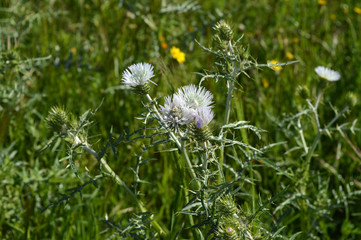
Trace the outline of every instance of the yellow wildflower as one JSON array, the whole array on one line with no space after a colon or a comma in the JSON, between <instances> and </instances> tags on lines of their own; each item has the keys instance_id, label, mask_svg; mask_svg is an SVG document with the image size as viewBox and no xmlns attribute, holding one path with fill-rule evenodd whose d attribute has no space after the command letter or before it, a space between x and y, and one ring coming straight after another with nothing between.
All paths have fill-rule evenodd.
<instances>
[{"instance_id":1,"label":"yellow wildflower","mask_svg":"<svg viewBox=\"0 0 361 240\"><path fill-rule=\"evenodd\" d=\"M177 55L179 56L175 59L180 63L181 63L185 62L185 53L181 52Z\"/></svg>"},{"instance_id":2,"label":"yellow wildflower","mask_svg":"<svg viewBox=\"0 0 361 240\"><path fill-rule=\"evenodd\" d=\"M327 3L327 1L325 0L318 0L318 4L321 5L326 5Z\"/></svg>"},{"instance_id":3,"label":"yellow wildflower","mask_svg":"<svg viewBox=\"0 0 361 240\"><path fill-rule=\"evenodd\" d=\"M293 38L293 43L298 44L299 43L299 39L297 38Z\"/></svg>"},{"instance_id":4,"label":"yellow wildflower","mask_svg":"<svg viewBox=\"0 0 361 240\"><path fill-rule=\"evenodd\" d=\"M160 41L164 42L165 41L165 37L164 36L160 36Z\"/></svg>"},{"instance_id":5,"label":"yellow wildflower","mask_svg":"<svg viewBox=\"0 0 361 240\"><path fill-rule=\"evenodd\" d=\"M264 78L262 78L262 85L266 88L270 87L269 86L269 85L268 81Z\"/></svg>"},{"instance_id":6,"label":"yellow wildflower","mask_svg":"<svg viewBox=\"0 0 361 240\"><path fill-rule=\"evenodd\" d=\"M171 54L173 58L177 60L180 64L181 63L185 62L185 53L183 52L178 48L174 46L173 46L170 51Z\"/></svg>"},{"instance_id":7,"label":"yellow wildflower","mask_svg":"<svg viewBox=\"0 0 361 240\"><path fill-rule=\"evenodd\" d=\"M343 10L344 13L348 13L348 7L344 7Z\"/></svg>"},{"instance_id":8,"label":"yellow wildflower","mask_svg":"<svg viewBox=\"0 0 361 240\"><path fill-rule=\"evenodd\" d=\"M355 7L354 10L355 13L360 14L361 14L361 8Z\"/></svg>"},{"instance_id":9,"label":"yellow wildflower","mask_svg":"<svg viewBox=\"0 0 361 240\"><path fill-rule=\"evenodd\" d=\"M290 60L294 59L294 55L290 52L286 52L286 58Z\"/></svg>"},{"instance_id":10,"label":"yellow wildflower","mask_svg":"<svg viewBox=\"0 0 361 240\"><path fill-rule=\"evenodd\" d=\"M272 66L270 65L275 65L279 63L275 60L270 60L272 61L267 61L268 66L273 69L277 71L279 71L283 68L280 66Z\"/></svg>"}]
</instances>

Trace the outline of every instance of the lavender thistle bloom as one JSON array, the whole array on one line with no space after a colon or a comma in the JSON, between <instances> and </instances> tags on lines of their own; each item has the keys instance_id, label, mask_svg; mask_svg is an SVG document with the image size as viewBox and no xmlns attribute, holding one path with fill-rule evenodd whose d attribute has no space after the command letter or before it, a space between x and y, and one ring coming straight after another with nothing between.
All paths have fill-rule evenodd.
<instances>
[{"instance_id":1,"label":"lavender thistle bloom","mask_svg":"<svg viewBox=\"0 0 361 240\"><path fill-rule=\"evenodd\" d=\"M211 108L207 107L201 107L203 108L198 108L195 117L195 124L197 128L202 128L208 125L213 118L214 118L214 114Z\"/></svg>"},{"instance_id":2,"label":"lavender thistle bloom","mask_svg":"<svg viewBox=\"0 0 361 240\"><path fill-rule=\"evenodd\" d=\"M182 98L181 99L178 95L174 94L173 96L169 96L165 98L165 102L164 106L160 106L163 118L164 123L169 127L174 128L177 132L180 126L188 124L194 120L195 112L194 110L187 108L185 103Z\"/></svg>"},{"instance_id":3,"label":"lavender thistle bloom","mask_svg":"<svg viewBox=\"0 0 361 240\"><path fill-rule=\"evenodd\" d=\"M132 65L126 69L123 73L122 81L124 85L127 85L134 88L145 85L146 83L151 82L156 85L153 81L149 80L154 76L153 67L151 64L147 63L138 63Z\"/></svg>"},{"instance_id":4,"label":"lavender thistle bloom","mask_svg":"<svg viewBox=\"0 0 361 240\"><path fill-rule=\"evenodd\" d=\"M213 95L211 92L207 90L203 87L196 87L196 86L192 84L193 85L188 85L181 88L180 88L176 94L177 95L182 99L183 99L186 105L186 107L190 108L194 110L199 109L197 108L207 107L211 108L213 103L212 98L213 100Z\"/></svg>"}]
</instances>

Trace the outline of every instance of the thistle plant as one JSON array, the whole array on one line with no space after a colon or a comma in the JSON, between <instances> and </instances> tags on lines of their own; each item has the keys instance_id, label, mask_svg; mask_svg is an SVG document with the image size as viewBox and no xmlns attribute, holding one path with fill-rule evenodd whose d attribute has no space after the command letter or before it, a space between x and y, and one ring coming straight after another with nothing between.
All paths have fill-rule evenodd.
<instances>
[{"instance_id":1,"label":"thistle plant","mask_svg":"<svg viewBox=\"0 0 361 240\"><path fill-rule=\"evenodd\" d=\"M90 119L98 109L86 112L78 121L74 121L62 107L52 107L46 120L49 127L56 133L54 139L60 138L68 142L69 165L79 178L73 159L84 151L92 156L98 161L100 173L94 177L87 171L89 181L77 188L70 194L50 205L53 206L63 201L67 201L75 194L91 183L96 185L96 180L110 176L120 188L125 189L137 208L135 215L125 224L117 224L107 219L100 220L115 231L114 236L130 237L147 239L159 237L164 239L173 236L164 223L156 221L141 199L140 185L144 183L141 179L140 168L148 162L142 158L144 153L155 146L162 148L161 152L173 152L176 156L178 169L183 167L187 174L180 174L183 192L181 201L183 207L177 212L186 215L188 221L187 226L195 239L288 239L281 233L286 226L282 225L283 216L278 216L277 222L266 214L275 215L294 200L299 204L300 214L309 214L311 208L323 209L317 217L328 213L325 209L330 204L323 180L319 181L320 196L312 203L301 200L307 196L312 168L311 161L322 136L330 133L335 122L348 111L348 107L337 113L332 120L325 124L321 124L318 112L325 88L321 89L314 103L310 100L310 94L307 86L302 86L297 89L299 95L305 99L308 107L300 112L283 120L279 125L293 125L299 135L296 140L299 149L303 150L301 168L293 172L285 171L264 156L272 148L286 143L280 142L258 147L251 146L247 139L248 132L255 134L260 140L264 131L245 121L242 107L241 119L232 123L231 109L234 90L246 81L241 76L249 77L249 70L264 67L279 70L283 66L298 62L278 63L274 61L259 65L251 55L248 47L239 46L241 39L234 40L234 34L229 24L221 20L214 27L214 37L215 49L201 46L206 52L216 56L215 70L205 72L198 86L193 84L181 87L161 100L151 96L153 89L157 89L155 69L150 63L136 63L126 68L123 73L122 84L130 88L144 104L144 112L137 118L141 120L145 127L121 135L115 143L108 142L106 147L97 151L91 147L86 129L91 125ZM145 141L137 158L136 166L132 168L134 175L133 185L129 186L118 176L108 163L105 157L107 149L114 149L122 142L130 143L136 140ZM279 192L264 201L257 192L257 180L254 175L254 161L258 161L283 176L287 176L291 183L287 186L283 186ZM225 81L225 107L222 124L213 124L215 117L213 110L217 105L213 94L201 85L205 79L213 79L217 81ZM316 131L316 135L311 145L307 144L301 120L302 116L313 116ZM336 81L341 78L337 72L318 66L316 73L329 81ZM305 236L311 237L305 232L314 230L308 223L301 222ZM349 94L347 98L354 105L357 101L355 94ZM350 190L347 194L347 202L358 194ZM353 129L355 125L344 124L339 130ZM294 187L297 193L287 199L289 193L288 189ZM295 239L300 232L287 234L291 239ZM278 205L272 213L268 208L276 202ZM235 132L241 131L242 140ZM182 229L178 229L177 236Z\"/></svg>"},{"instance_id":2,"label":"thistle plant","mask_svg":"<svg viewBox=\"0 0 361 240\"><path fill-rule=\"evenodd\" d=\"M300 218L300 224L303 238L314 238L318 234L324 234L320 227L333 218L332 217L336 209L345 208L346 222L350 215L347 205L351 203L358 198L361 193L352 187L353 183L345 180L342 175L336 174L336 170L328 163L323 160L321 156L316 155L317 148L323 145L327 145L326 141L322 141L322 138L329 137L329 139L339 132L343 138L347 135L347 130L354 134L361 129L355 127L357 119L352 122L339 122L358 102L357 97L352 93L348 93L346 97L351 100L345 101L347 105L340 111L333 107L334 116L329 121L321 122L321 112L322 104L329 89L334 87L335 82L341 79L340 74L336 71L320 66L315 68L316 73L320 79L317 79L318 93L313 102L308 89L305 85L297 88L298 95L302 97L307 105L302 107L300 111L289 116L280 121L273 119L284 132L288 141L296 144L285 153L289 158L293 157L297 158L292 154L297 152L298 157L300 161L297 165L298 168L288 177L293 178L294 184L293 193L290 192L285 195L285 200L275 209L275 213L280 212L291 205L296 206L298 212L303 216L309 216L313 215L312 219L306 218ZM315 168L315 161L318 160L323 168L328 170L337 175L333 176L324 177L320 169ZM329 184L335 176L339 190L333 190L333 198L329 191ZM346 205L340 205L339 194L343 197L343 203Z\"/></svg>"}]
</instances>

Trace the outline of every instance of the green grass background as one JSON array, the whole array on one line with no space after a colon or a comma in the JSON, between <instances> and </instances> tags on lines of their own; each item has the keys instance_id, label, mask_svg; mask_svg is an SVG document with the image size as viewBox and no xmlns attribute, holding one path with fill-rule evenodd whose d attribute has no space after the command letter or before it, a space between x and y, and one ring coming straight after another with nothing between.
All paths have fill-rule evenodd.
<instances>
[{"instance_id":1,"label":"green grass background","mask_svg":"<svg viewBox=\"0 0 361 240\"><path fill-rule=\"evenodd\" d=\"M77 117L90 108L94 109L104 100L102 106L93 118L94 124L89 131L93 147L98 150L105 145L111 128L115 137L127 128L134 130L141 126L141 122L136 120L137 115L143 111L142 98L131 93L113 88L120 85L122 71L131 64L139 62L149 62L155 65L157 86L153 88L151 94L161 99L170 94L178 87L192 83L197 84L201 78L196 73L213 67L214 57L204 53L195 40L206 46L212 46L212 27L220 18L230 22L237 37L243 35L242 44L250 46L252 56L261 64L273 59L283 62L291 60L285 56L288 51L300 63L284 67L279 73L269 69L248 71L251 78L240 77L234 97L231 121L242 119L240 108L244 107L244 119L256 126L268 131L260 141L250 135L249 143L260 146L286 139L265 113L281 118L286 113L295 113L304 102L295 92L298 85L307 85L314 97L318 79L313 69L320 64L341 72L341 81L335 83L326 96L336 108L342 109L346 93L353 90L360 98L361 82L361 15L354 11L355 6L361 8L361 3L356 0L328 1L323 7L315 0L261 0L257 1L219 0L198 1L199 8L193 11L165 13L160 13L161 5L169 1L103 1L91 0L19 1L1 0L0 8L10 8L12 12L0 11L1 19L13 19L9 22L1 21L1 51L9 48L18 53L21 59L27 59L52 55L50 59L40 66L36 66L25 86L26 92L16 104L5 103L0 114L0 150L2 154L0 174L0 239L103 239L110 233L100 233L106 228L96 217L103 218L106 214L118 220L125 214L130 217L135 206L123 190L109 179L100 181L98 188L91 186L85 189L82 197L76 195L67 206L58 205L41 214L41 209L57 199L59 193L80 183L71 170L65 169L66 163L58 160L65 156L65 144L49 149L40 155L36 155L52 136L44 121L50 108L55 105L63 105ZM142 198L149 210L155 213L155 218L171 230L171 216L182 208L183 194L175 161L175 155L170 153L160 154L158 148L145 155L157 159L141 168L141 178L151 183L141 185ZM360 182L360 161L344 140L336 137L331 139L326 138L318 153L348 181ZM135 166L136 157L142 142L118 146L118 158L109 150L108 157L109 163L121 178L130 185L134 179L130 168ZM265 197L280 191L279 184L282 178L272 170L260 168L257 189ZM225 104L226 85L221 81L208 80L203 84L215 94L216 129L222 121ZM84 175L84 166L88 167L93 175L97 174L97 161L87 155L76 160L80 171ZM333 239L332 234L343 237L341 228L344 215L341 211L335 220L335 229L321 239ZM186 62L180 65L170 55L170 46L176 46L186 53ZM268 156L270 160L287 162L283 154L288 146L274 149ZM175 215L175 232L187 219L182 215ZM347 117L350 121L359 118L359 105ZM335 163L338 141L342 146L342 159ZM300 230L291 222L287 227L290 234ZM0 84L13 80L15 76L3 75ZM350 134L351 142L360 143L360 136ZM322 114L323 119L329 119L333 112L325 110ZM16 45L14 38L8 39L14 31L18 33ZM165 49L161 48L162 41L169 46ZM337 181L332 181L334 188L338 187ZM186 230L182 237L190 238ZM78 67L79 60L86 67ZM268 81L269 86L265 87L262 82ZM173 5L183 3L174 0ZM323 169L318 163L315 168Z\"/></svg>"}]
</instances>

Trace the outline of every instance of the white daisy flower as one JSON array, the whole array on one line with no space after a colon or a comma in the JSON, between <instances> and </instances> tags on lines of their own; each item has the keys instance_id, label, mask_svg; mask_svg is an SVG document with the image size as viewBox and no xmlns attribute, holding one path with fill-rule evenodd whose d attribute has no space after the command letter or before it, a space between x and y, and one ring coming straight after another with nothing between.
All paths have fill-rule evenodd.
<instances>
[{"instance_id":1,"label":"white daisy flower","mask_svg":"<svg viewBox=\"0 0 361 240\"><path fill-rule=\"evenodd\" d=\"M171 98L171 96L166 97L164 106L160 106L164 123L169 127L174 128L177 132L180 126L188 124L194 120L195 112L195 110L186 107L186 103L178 95L174 94Z\"/></svg>"},{"instance_id":2,"label":"white daisy flower","mask_svg":"<svg viewBox=\"0 0 361 240\"><path fill-rule=\"evenodd\" d=\"M195 124L197 128L202 128L208 125L213 118L214 118L214 114L211 108L207 107L201 107L203 108L198 108L195 117Z\"/></svg>"},{"instance_id":3,"label":"white daisy flower","mask_svg":"<svg viewBox=\"0 0 361 240\"><path fill-rule=\"evenodd\" d=\"M315 68L315 72L322 78L329 81L336 81L340 80L341 76L340 76L339 72L332 70L328 68L321 66L319 66Z\"/></svg>"},{"instance_id":4,"label":"white daisy flower","mask_svg":"<svg viewBox=\"0 0 361 240\"><path fill-rule=\"evenodd\" d=\"M147 63L138 63L132 65L126 69L123 73L122 81L124 85L127 85L134 88L145 85L146 83L151 82L156 85L153 81L149 80L154 76L153 67L151 64Z\"/></svg>"},{"instance_id":5,"label":"white daisy flower","mask_svg":"<svg viewBox=\"0 0 361 240\"><path fill-rule=\"evenodd\" d=\"M176 94L178 96L185 102L186 106L187 107L196 110L197 108L204 107L212 107L213 101L212 102L213 97L213 94L209 91L202 87L197 87L194 85L189 85L181 88L180 88Z\"/></svg>"}]
</instances>

